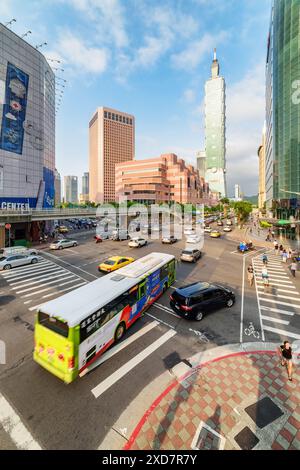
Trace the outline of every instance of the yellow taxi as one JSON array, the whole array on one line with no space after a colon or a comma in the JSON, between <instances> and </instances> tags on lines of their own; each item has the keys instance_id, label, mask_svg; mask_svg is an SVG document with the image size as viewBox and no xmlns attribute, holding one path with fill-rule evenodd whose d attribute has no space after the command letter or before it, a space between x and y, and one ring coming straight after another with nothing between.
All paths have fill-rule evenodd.
<instances>
[{"instance_id":1,"label":"yellow taxi","mask_svg":"<svg viewBox=\"0 0 300 470\"><path fill-rule=\"evenodd\" d=\"M212 232L211 230L210 237L213 238L219 238L221 237L221 233L217 230L213 230Z\"/></svg>"},{"instance_id":2,"label":"yellow taxi","mask_svg":"<svg viewBox=\"0 0 300 470\"><path fill-rule=\"evenodd\" d=\"M59 233L68 233L69 231L67 227L63 225L60 225L58 229Z\"/></svg>"},{"instance_id":3,"label":"yellow taxi","mask_svg":"<svg viewBox=\"0 0 300 470\"><path fill-rule=\"evenodd\" d=\"M116 270L131 263L136 259L129 257L114 256L109 258L98 266L98 270L100 271L107 272L111 272Z\"/></svg>"}]
</instances>

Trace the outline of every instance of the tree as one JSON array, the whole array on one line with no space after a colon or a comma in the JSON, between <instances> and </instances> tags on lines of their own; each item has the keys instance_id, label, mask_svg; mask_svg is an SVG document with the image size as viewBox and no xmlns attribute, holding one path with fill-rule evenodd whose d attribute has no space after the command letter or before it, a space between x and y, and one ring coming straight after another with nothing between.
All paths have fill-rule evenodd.
<instances>
[{"instance_id":1,"label":"tree","mask_svg":"<svg viewBox=\"0 0 300 470\"><path fill-rule=\"evenodd\" d=\"M223 206L224 212L224 217L227 217L227 214L228 206L230 203L229 199L225 197L220 200L220 201Z\"/></svg>"},{"instance_id":2,"label":"tree","mask_svg":"<svg viewBox=\"0 0 300 470\"><path fill-rule=\"evenodd\" d=\"M248 218L250 213L252 212L252 208L253 208L251 203L246 201L240 201L234 203L234 210L236 215L238 219L238 223L239 225L244 223Z\"/></svg>"}]
</instances>

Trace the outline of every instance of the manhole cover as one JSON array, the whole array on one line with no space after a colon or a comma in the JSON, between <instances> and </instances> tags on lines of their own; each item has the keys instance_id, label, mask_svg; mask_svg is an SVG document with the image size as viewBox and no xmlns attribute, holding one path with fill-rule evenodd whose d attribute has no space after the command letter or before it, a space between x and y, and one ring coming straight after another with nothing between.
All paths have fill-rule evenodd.
<instances>
[{"instance_id":1,"label":"manhole cover","mask_svg":"<svg viewBox=\"0 0 300 470\"><path fill-rule=\"evenodd\" d=\"M254 448L255 446L259 441L255 434L251 431L249 427L245 427L235 437L235 440L242 450L250 450Z\"/></svg>"},{"instance_id":2,"label":"manhole cover","mask_svg":"<svg viewBox=\"0 0 300 470\"><path fill-rule=\"evenodd\" d=\"M194 450L223 450L225 446L225 438L214 430L204 422L200 422L200 424L193 439L191 447Z\"/></svg>"},{"instance_id":3,"label":"manhole cover","mask_svg":"<svg viewBox=\"0 0 300 470\"><path fill-rule=\"evenodd\" d=\"M245 410L259 428L263 428L274 421L278 418L284 414L281 410L269 397L265 397L252 405L246 408Z\"/></svg>"}]
</instances>

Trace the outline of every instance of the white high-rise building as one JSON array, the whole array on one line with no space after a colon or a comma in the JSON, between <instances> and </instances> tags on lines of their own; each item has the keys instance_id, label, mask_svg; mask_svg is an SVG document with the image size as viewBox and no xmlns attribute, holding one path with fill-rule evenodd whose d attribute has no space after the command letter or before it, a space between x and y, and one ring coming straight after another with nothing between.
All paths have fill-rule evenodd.
<instances>
[{"instance_id":1,"label":"white high-rise building","mask_svg":"<svg viewBox=\"0 0 300 470\"><path fill-rule=\"evenodd\" d=\"M226 150L226 139L225 134L226 130L225 82L224 78L219 75L219 63L216 56L216 48L214 51L214 59L211 68L211 78L205 83L205 142L206 168L205 179L209 184L210 190L220 193L220 197L226 197L226 180L225 176L226 170L226 162L225 158Z\"/></svg>"},{"instance_id":2,"label":"white high-rise building","mask_svg":"<svg viewBox=\"0 0 300 470\"><path fill-rule=\"evenodd\" d=\"M242 199L241 189L239 184L235 184L235 200L237 201L241 201Z\"/></svg>"}]
</instances>

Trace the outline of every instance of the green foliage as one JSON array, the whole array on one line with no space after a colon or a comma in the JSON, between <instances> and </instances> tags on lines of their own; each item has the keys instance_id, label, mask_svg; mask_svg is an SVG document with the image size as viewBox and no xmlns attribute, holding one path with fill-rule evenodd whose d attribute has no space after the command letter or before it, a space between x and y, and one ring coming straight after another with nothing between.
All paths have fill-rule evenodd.
<instances>
[{"instance_id":1,"label":"green foliage","mask_svg":"<svg viewBox=\"0 0 300 470\"><path fill-rule=\"evenodd\" d=\"M251 203L246 201L241 201L237 202L234 202L233 206L235 213L238 218L238 221L239 223L244 222L248 219L249 215L252 211L253 207Z\"/></svg>"},{"instance_id":2,"label":"green foliage","mask_svg":"<svg viewBox=\"0 0 300 470\"><path fill-rule=\"evenodd\" d=\"M271 228L272 226L272 224L271 224L266 221L260 221L260 224L261 228Z\"/></svg>"}]
</instances>

